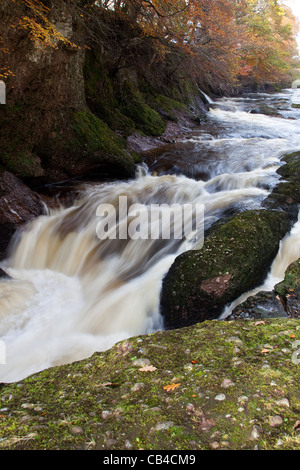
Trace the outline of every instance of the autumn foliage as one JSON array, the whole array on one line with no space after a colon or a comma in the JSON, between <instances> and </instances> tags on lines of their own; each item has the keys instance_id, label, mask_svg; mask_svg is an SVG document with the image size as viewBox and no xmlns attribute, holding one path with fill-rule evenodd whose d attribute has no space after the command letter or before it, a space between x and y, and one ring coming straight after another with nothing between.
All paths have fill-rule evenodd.
<instances>
[{"instance_id":1,"label":"autumn foliage","mask_svg":"<svg viewBox=\"0 0 300 470\"><path fill-rule=\"evenodd\" d=\"M140 31L141 36L150 41L156 52L156 60L168 61L170 51L175 52L181 57L182 70L209 83L225 81L233 85L250 81L260 84L268 82L277 83L287 79L297 51L295 37L297 30L296 20L284 1L272 0L99 0L61 0L69 9L72 15L88 27L91 22L102 24L99 19L106 13L121 18ZM6 0L20 7L20 15L10 27L23 29L31 40L43 47L54 48L64 45L73 48L79 47L78 43L74 42L59 32L51 19L51 10L56 1L46 0ZM0 50L4 55L12 52L7 50L4 37L0 36ZM2 76L7 76L8 70L3 65Z\"/></svg>"}]
</instances>

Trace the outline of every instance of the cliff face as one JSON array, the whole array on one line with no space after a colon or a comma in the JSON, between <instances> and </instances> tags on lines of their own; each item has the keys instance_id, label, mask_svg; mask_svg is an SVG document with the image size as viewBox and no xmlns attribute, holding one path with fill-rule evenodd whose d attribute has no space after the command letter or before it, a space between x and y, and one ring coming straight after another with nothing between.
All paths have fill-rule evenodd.
<instances>
[{"instance_id":1,"label":"cliff face","mask_svg":"<svg viewBox=\"0 0 300 470\"><path fill-rule=\"evenodd\" d=\"M52 1L47 17L63 40L53 37L51 45L42 43L39 39L33 40L27 30L17 27L18 21L28 13L23 5L9 0L1 2L0 10L3 26L3 35L7 52L1 55L0 69L8 66L12 74L6 79L7 89L7 104L0 107L0 164L30 184L64 180L93 171L111 177L131 177L139 157L128 145L126 138L137 131L142 135L159 136L165 131L167 122L177 120L172 110L180 106L176 98L180 100L189 94L186 84L180 90L181 84L172 74L172 59L165 69L159 61L147 40L142 38L139 30L129 27L127 22L106 11L102 18L82 18L71 2Z\"/></svg>"}]
</instances>

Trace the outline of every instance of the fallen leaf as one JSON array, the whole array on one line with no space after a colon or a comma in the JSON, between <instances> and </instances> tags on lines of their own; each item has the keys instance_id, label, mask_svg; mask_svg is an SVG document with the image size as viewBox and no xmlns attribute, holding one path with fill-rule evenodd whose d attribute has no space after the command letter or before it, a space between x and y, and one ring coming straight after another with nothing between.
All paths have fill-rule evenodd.
<instances>
[{"instance_id":1,"label":"fallen leaf","mask_svg":"<svg viewBox=\"0 0 300 470\"><path fill-rule=\"evenodd\" d=\"M176 383L178 384L172 383L174 384L170 384L163 387L163 389L167 391L168 392L173 390L181 385L181 383Z\"/></svg>"},{"instance_id":2,"label":"fallen leaf","mask_svg":"<svg viewBox=\"0 0 300 470\"><path fill-rule=\"evenodd\" d=\"M158 369L152 365L148 365L146 366L145 366L139 369L139 371L144 372L152 372Z\"/></svg>"}]
</instances>

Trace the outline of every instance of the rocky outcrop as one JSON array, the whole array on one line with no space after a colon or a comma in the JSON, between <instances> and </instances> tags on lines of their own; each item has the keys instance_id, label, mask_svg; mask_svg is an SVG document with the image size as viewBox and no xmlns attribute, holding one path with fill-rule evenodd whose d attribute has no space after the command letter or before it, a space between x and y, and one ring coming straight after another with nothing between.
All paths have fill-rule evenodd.
<instances>
[{"instance_id":1,"label":"rocky outcrop","mask_svg":"<svg viewBox=\"0 0 300 470\"><path fill-rule=\"evenodd\" d=\"M20 179L6 171L0 170L0 260L6 257L8 253L8 248L11 238L16 231L20 230L30 221L45 211L45 206L39 195L34 192L24 185Z\"/></svg>"},{"instance_id":2,"label":"rocky outcrop","mask_svg":"<svg viewBox=\"0 0 300 470\"><path fill-rule=\"evenodd\" d=\"M218 224L216 229L206 238L202 249L187 252L177 257L163 281L161 300L161 312L164 318L166 328L176 328L210 319L218 318L225 306L237 298L243 293L261 284L268 272L272 262L278 251L280 241L290 228L289 219L285 212L279 211L256 210L258 211L248 211L234 216L223 224Z\"/></svg>"},{"instance_id":3,"label":"rocky outcrop","mask_svg":"<svg viewBox=\"0 0 300 470\"><path fill-rule=\"evenodd\" d=\"M259 292L255 295L251 296L244 302L234 308L227 320L248 319L261 319L281 317L284 318L300 318L300 260L297 260L290 265L287 270L283 281L275 285L273 291L263 292Z\"/></svg>"},{"instance_id":4,"label":"rocky outcrop","mask_svg":"<svg viewBox=\"0 0 300 470\"><path fill-rule=\"evenodd\" d=\"M86 102L86 86L84 76L84 66L86 58L86 50L84 46L85 30L74 10L68 7L68 2L52 0L49 19L59 33L66 37L66 42L58 41L52 47L41 44L38 40L32 41L25 29L10 27L27 14L24 2L1 2L0 9L3 36L7 38L6 48L11 52L0 56L0 68L7 59L12 75L7 78L7 88L6 105L0 106L0 162L7 170L34 185L46 182L60 181L93 171L113 177L126 177L133 176L137 157L130 149L125 140L120 137L101 119L92 113Z\"/></svg>"},{"instance_id":5,"label":"rocky outcrop","mask_svg":"<svg viewBox=\"0 0 300 470\"><path fill-rule=\"evenodd\" d=\"M279 209L285 211L289 216L292 222L296 221L298 217L300 200L300 187L299 183L300 173L300 152L297 152L285 155L281 159L283 165L276 171L281 177L279 184L274 188L272 192L263 203L263 206L269 209Z\"/></svg>"}]
</instances>

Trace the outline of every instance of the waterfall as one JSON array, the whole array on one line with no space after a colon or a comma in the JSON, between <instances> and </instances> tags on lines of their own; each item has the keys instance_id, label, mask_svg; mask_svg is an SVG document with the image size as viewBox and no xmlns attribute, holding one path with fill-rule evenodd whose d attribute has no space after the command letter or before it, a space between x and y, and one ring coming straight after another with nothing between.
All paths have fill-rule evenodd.
<instances>
[{"instance_id":1,"label":"waterfall","mask_svg":"<svg viewBox=\"0 0 300 470\"><path fill-rule=\"evenodd\" d=\"M6 347L6 364L0 364L0 381L12 382L49 367L87 358L96 351L106 350L120 340L137 335L150 333L164 328L159 308L162 279L179 253L199 246L199 226L195 227L196 209L202 206L204 215L200 232L232 210L238 211L258 207L278 182L279 177L276 172L283 154L300 148L300 136L297 120L249 114L243 107L244 101L236 101L237 111L215 107L210 111L207 124L202 126L199 132L184 139L154 161L155 172L143 165L137 169L136 178L123 182L81 184L76 190L80 195L72 207L60 207L35 220L13 239L9 258L0 265L13 279L0 279L0 336ZM281 270L274 269L273 277L281 277L287 262L286 252L294 259L299 253L290 253L300 232L296 225L290 239L283 240L279 255L286 261L278 261ZM174 235L178 227L178 216L190 229L180 231L182 236L163 236L163 228L169 228ZM156 223L166 207L176 210L167 224ZM152 208L151 219L146 232L141 228L144 215L142 208ZM126 200L127 207L140 209L140 219L131 210L123 212L119 202ZM165 171L168 158L174 166L174 173ZM190 212L183 212L187 206L192 208ZM105 229L100 223L106 221Z\"/></svg>"}]
</instances>

